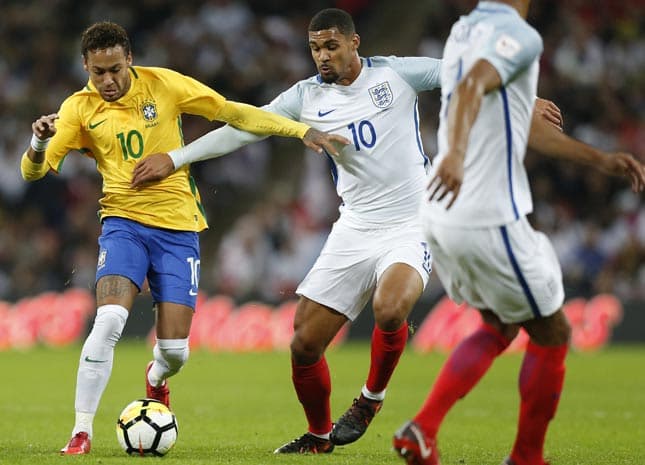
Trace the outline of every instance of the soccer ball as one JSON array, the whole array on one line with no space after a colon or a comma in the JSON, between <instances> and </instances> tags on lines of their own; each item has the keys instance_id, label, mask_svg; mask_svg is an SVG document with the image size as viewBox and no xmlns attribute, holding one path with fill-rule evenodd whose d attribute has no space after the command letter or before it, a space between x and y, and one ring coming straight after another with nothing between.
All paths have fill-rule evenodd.
<instances>
[{"instance_id":1,"label":"soccer ball","mask_svg":"<svg viewBox=\"0 0 645 465\"><path fill-rule=\"evenodd\" d=\"M157 456L163 456L174 446L178 433L178 424L175 416L166 405L153 399L140 399L132 402L125 407L119 416L116 427L117 440L127 454L144 456L148 455Z\"/></svg>"}]
</instances>

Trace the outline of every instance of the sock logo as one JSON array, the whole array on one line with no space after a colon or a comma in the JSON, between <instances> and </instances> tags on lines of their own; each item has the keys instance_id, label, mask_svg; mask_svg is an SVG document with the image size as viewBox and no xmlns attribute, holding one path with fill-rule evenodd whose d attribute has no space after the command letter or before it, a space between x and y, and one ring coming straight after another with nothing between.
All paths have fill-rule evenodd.
<instances>
[{"instance_id":1,"label":"sock logo","mask_svg":"<svg viewBox=\"0 0 645 465\"><path fill-rule=\"evenodd\" d=\"M98 360L92 359L88 356L87 356L83 359L87 362L92 363L104 363L108 361L109 360Z\"/></svg>"}]
</instances>

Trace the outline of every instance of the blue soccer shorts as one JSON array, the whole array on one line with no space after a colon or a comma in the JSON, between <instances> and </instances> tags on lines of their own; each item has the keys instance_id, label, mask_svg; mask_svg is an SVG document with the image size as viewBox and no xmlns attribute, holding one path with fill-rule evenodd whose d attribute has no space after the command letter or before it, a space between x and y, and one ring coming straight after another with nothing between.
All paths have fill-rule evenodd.
<instances>
[{"instance_id":1,"label":"blue soccer shorts","mask_svg":"<svg viewBox=\"0 0 645 465\"><path fill-rule=\"evenodd\" d=\"M115 275L127 277L141 290L146 276L155 303L167 302L185 305L195 309L200 273L200 254L198 233L188 231L178 231L149 227L128 219L116 217L109 217L104 219L102 226L102 233L98 240L99 244L99 252L96 277L97 282L102 276Z\"/></svg>"}]
</instances>

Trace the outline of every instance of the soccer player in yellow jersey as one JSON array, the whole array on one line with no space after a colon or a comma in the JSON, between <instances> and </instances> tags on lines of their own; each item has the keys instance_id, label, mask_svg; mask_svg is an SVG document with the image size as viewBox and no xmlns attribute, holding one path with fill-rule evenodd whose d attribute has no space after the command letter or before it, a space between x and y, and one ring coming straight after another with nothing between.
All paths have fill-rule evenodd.
<instances>
[{"instance_id":1,"label":"soccer player in yellow jersey","mask_svg":"<svg viewBox=\"0 0 645 465\"><path fill-rule=\"evenodd\" d=\"M122 27L109 21L91 25L83 34L81 42L83 65L89 76L89 84L63 101L58 113L43 116L32 124L33 135L30 146L22 157L21 171L24 179L31 181L43 178L48 171L59 172L68 152L77 150L94 159L103 180L103 196L100 200L100 219L102 223L96 278L97 314L80 356L75 397L75 423L69 443L61 450L61 454L85 454L90 452L93 420L112 368L114 347L120 337L135 297L140 291L146 278L156 307L156 343L153 350L153 361L148 364L145 371L146 395L169 405L169 393L166 379L179 371L189 355L188 337L197 295L200 267L198 232L207 227L199 195L187 169L183 168L162 181L135 189L131 188L132 171L137 161L151 153L165 152L183 145L180 114L187 113L225 122L240 129L262 135L277 135L301 138L308 147L337 154L333 143L349 143L343 137L325 134L308 126L248 105L228 101L215 91L191 78L164 68L133 67L129 38Z\"/></svg>"}]
</instances>

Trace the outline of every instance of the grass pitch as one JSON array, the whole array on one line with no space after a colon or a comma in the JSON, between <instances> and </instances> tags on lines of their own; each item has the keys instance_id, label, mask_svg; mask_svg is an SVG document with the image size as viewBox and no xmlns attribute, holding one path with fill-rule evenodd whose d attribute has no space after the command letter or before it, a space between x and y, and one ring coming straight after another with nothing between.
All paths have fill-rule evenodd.
<instances>
[{"instance_id":1,"label":"grass pitch","mask_svg":"<svg viewBox=\"0 0 645 465\"><path fill-rule=\"evenodd\" d=\"M391 450L391 437L394 431L419 408L445 356L441 354L417 354L410 350L404 355L391 383L384 407L364 437L355 444L337 448L332 454L321 456L288 456L271 454L275 448L305 432L306 422L291 385L288 353L241 354L194 352L183 372L171 380L172 406L179 421L179 439L174 449L163 459L127 457L119 447L115 435L116 418L124 405L144 394L143 375L145 364L150 358L150 349L141 343L122 341L117 347L112 377L104 395L95 422L92 454L79 457L60 457L57 452L69 438L73 421L73 398L79 347L0 353L1 380L0 387L0 464L129 464L144 460L176 465L209 464L288 465L311 464L363 464L374 465L402 463ZM547 437L547 457L553 465L645 465L645 346L617 347L594 353L570 353L564 394L558 412ZM518 405L517 374L522 355L505 355L498 360L479 386L450 412L438 440L444 465L498 465L510 450L514 437ZM328 353L333 385L332 412L336 419L358 394L367 372L369 351L367 344L349 344Z\"/></svg>"}]
</instances>

